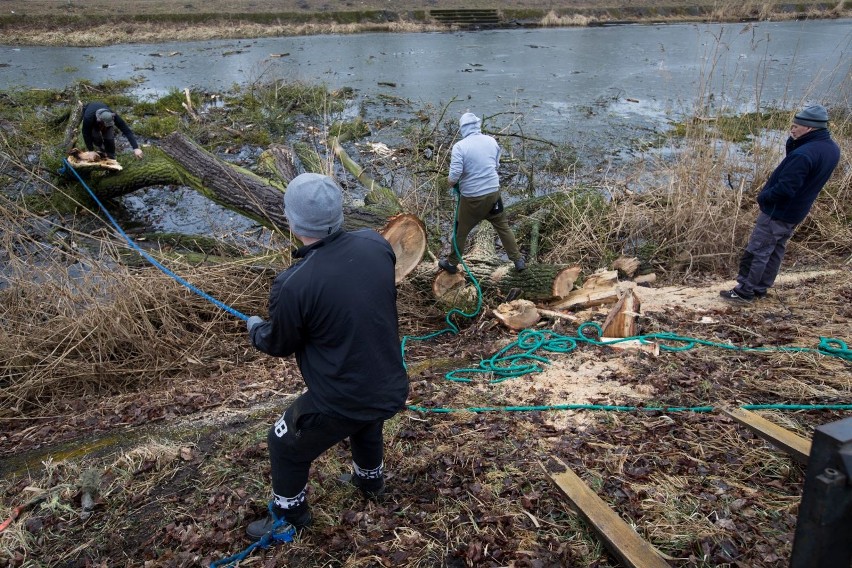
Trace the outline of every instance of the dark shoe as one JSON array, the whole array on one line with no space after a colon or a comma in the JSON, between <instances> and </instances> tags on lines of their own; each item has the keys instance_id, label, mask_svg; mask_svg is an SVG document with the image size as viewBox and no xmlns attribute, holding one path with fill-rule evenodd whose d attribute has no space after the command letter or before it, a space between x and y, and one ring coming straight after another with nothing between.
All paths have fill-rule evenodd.
<instances>
[{"instance_id":1,"label":"dark shoe","mask_svg":"<svg viewBox=\"0 0 852 568\"><path fill-rule=\"evenodd\" d=\"M344 474L339 477L340 481L351 484L357 488L365 498L372 500L377 500L383 496L386 492L385 483L383 478L375 479L369 479L363 478L357 475L349 474Z\"/></svg>"},{"instance_id":2,"label":"dark shoe","mask_svg":"<svg viewBox=\"0 0 852 568\"><path fill-rule=\"evenodd\" d=\"M526 265L525 261L523 257L516 259L514 262L515 269L520 272L520 271L524 271L526 269Z\"/></svg>"},{"instance_id":3,"label":"dark shoe","mask_svg":"<svg viewBox=\"0 0 852 568\"><path fill-rule=\"evenodd\" d=\"M742 295L736 291L736 289L720 291L720 296L724 299L733 303L746 304L750 303L754 300L754 296L748 297Z\"/></svg>"},{"instance_id":4,"label":"dark shoe","mask_svg":"<svg viewBox=\"0 0 852 568\"><path fill-rule=\"evenodd\" d=\"M304 505L293 510L283 510L275 507L276 514L283 523L276 527L275 532L279 533L287 531L291 527L300 530L312 524L312 514L306 502ZM271 531L276 521L269 512L265 518L253 522L249 524L246 530L246 534L253 539L258 540Z\"/></svg>"},{"instance_id":5,"label":"dark shoe","mask_svg":"<svg viewBox=\"0 0 852 568\"><path fill-rule=\"evenodd\" d=\"M439 268L451 274L455 274L458 270L456 266L452 264L446 259L441 259L438 263Z\"/></svg>"},{"instance_id":6,"label":"dark shoe","mask_svg":"<svg viewBox=\"0 0 852 568\"><path fill-rule=\"evenodd\" d=\"M754 294L754 298L757 299L761 299L766 297L767 296L767 292L761 292L755 291Z\"/></svg>"}]
</instances>

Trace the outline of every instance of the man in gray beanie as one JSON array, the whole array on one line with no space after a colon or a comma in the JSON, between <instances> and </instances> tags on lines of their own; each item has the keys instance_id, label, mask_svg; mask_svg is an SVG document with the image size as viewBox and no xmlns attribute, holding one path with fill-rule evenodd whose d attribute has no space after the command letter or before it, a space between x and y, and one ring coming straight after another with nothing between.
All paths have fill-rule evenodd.
<instances>
[{"instance_id":1,"label":"man in gray beanie","mask_svg":"<svg viewBox=\"0 0 852 568\"><path fill-rule=\"evenodd\" d=\"M101 102L93 101L84 106L81 128L85 146L90 151L95 148L106 154L108 158L114 159L116 155L115 136L116 129L122 132L133 149L136 158L142 158L143 154L130 127L118 114L114 112L105 104Z\"/></svg>"},{"instance_id":2,"label":"man in gray beanie","mask_svg":"<svg viewBox=\"0 0 852 568\"><path fill-rule=\"evenodd\" d=\"M827 128L828 118L827 110L821 105L810 105L795 114L786 143L786 156L773 172L757 197L760 211L751 235L740 261L736 288L720 292L721 297L727 301L744 304L765 296L778 274L788 241L797 225L805 219L814 202L839 162L840 154L839 146L833 141Z\"/></svg>"},{"instance_id":3,"label":"man in gray beanie","mask_svg":"<svg viewBox=\"0 0 852 568\"><path fill-rule=\"evenodd\" d=\"M483 220L487 220L493 225L508 256L518 271L524 270L526 266L505 213L499 187L498 167L501 150L495 138L481 132L481 121L475 114L468 112L462 115L459 121L461 138L452 148L448 180L450 186L458 185L459 196L458 212L449 257L439 260L439 267L452 274L457 273L457 266L465 250L466 240L470 232Z\"/></svg>"},{"instance_id":4,"label":"man in gray beanie","mask_svg":"<svg viewBox=\"0 0 852 568\"><path fill-rule=\"evenodd\" d=\"M408 379L403 363L398 330L395 276L395 255L389 243L380 234L370 230L343 231L342 191L330 177L307 172L290 181L284 196L285 213L293 235L304 244L293 253L299 261L275 277L270 293L268 322L254 315L246 323L251 344L258 350L278 358L294 355L308 390L295 399L269 431L267 438L271 466L272 498L267 516L248 525L247 534L256 540L283 527L281 519L299 530L313 522L308 502L308 477L311 463L325 451L349 437L353 471L348 479L366 498L375 499L384 494L383 424L404 407L408 392Z\"/></svg>"}]
</instances>

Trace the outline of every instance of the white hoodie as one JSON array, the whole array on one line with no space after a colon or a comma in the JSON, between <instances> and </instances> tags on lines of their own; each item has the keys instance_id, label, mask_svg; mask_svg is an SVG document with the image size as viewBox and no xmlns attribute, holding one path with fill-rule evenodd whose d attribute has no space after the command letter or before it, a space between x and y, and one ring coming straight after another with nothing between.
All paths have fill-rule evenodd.
<instances>
[{"instance_id":1,"label":"white hoodie","mask_svg":"<svg viewBox=\"0 0 852 568\"><path fill-rule=\"evenodd\" d=\"M472 113L464 113L459 122L462 139L455 144L452 149L448 179L451 186L458 182L461 195L467 197L478 197L492 193L499 190L499 177L497 171L501 149L494 138L480 132L481 120Z\"/></svg>"}]
</instances>

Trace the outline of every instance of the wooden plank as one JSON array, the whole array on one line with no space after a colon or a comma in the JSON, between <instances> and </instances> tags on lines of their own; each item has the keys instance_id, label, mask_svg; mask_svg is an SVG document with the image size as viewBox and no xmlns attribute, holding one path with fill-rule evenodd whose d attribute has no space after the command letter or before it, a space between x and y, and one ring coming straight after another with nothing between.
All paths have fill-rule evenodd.
<instances>
[{"instance_id":1,"label":"wooden plank","mask_svg":"<svg viewBox=\"0 0 852 568\"><path fill-rule=\"evenodd\" d=\"M763 439L787 453L799 463L806 465L811 451L811 442L780 426L750 411L740 408L719 407L721 412L743 425Z\"/></svg>"},{"instance_id":2,"label":"wooden plank","mask_svg":"<svg viewBox=\"0 0 852 568\"><path fill-rule=\"evenodd\" d=\"M670 568L670 566L653 546L643 539L596 494L565 464L556 458L566 469L565 473L551 474L551 479L579 511L581 515L598 533L611 553L618 557L625 566L635 568Z\"/></svg>"}]
</instances>

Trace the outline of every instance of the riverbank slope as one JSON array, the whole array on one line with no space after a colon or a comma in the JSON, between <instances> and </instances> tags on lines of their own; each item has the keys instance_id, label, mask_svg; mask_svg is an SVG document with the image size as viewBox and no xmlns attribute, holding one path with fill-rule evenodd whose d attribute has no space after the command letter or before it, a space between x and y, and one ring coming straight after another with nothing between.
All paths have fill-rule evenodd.
<instances>
[{"instance_id":1,"label":"riverbank slope","mask_svg":"<svg viewBox=\"0 0 852 568\"><path fill-rule=\"evenodd\" d=\"M796 3L774 2L716 2L708 0L685 2L662 0L610 0L606 3L574 1L555 4L541 0L523 0L515 2L480 2L442 1L439 8L425 0L411 0L393 3L371 0L355 3L349 0L276 0L240 1L210 0L203 3L178 3L158 0L142 3L129 0L91 0L86 2L42 0L5 0L0 18L0 32L6 45L42 45L97 46L131 43L272 37L297 35L356 33L369 31L410 32L496 27L586 26L625 23L845 18L852 17L852 2L823 2L812 0Z\"/></svg>"}]
</instances>

